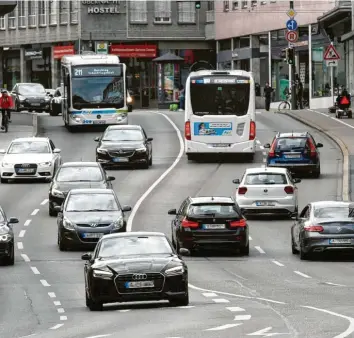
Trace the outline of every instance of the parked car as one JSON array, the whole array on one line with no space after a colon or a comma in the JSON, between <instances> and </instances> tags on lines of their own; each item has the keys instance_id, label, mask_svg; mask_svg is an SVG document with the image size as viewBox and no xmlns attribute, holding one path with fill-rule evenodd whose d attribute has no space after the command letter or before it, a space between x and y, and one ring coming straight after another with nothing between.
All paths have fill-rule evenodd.
<instances>
[{"instance_id":1,"label":"parked car","mask_svg":"<svg viewBox=\"0 0 354 338\"><path fill-rule=\"evenodd\" d=\"M52 99L51 97L50 106L50 115L53 116L58 116L61 112L62 114L62 101L63 97L62 92L63 94L63 89L62 87L58 87L54 92Z\"/></svg>"}]
</instances>

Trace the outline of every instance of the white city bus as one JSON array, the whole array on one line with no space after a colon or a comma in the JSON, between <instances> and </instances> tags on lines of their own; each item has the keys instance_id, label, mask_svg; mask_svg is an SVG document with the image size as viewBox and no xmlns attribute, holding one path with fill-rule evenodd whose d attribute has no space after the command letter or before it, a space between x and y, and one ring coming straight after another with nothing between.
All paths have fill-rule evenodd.
<instances>
[{"instance_id":1,"label":"white city bus","mask_svg":"<svg viewBox=\"0 0 354 338\"><path fill-rule=\"evenodd\" d=\"M229 154L236 157L242 154L251 159L253 159L256 149L255 96L255 89L254 80L252 74L248 72L240 70L221 71L209 70L201 70L196 72L192 72L187 79L185 93L185 152L189 160L195 160L203 155L214 154Z\"/></svg>"},{"instance_id":2,"label":"white city bus","mask_svg":"<svg viewBox=\"0 0 354 338\"><path fill-rule=\"evenodd\" d=\"M94 54L90 54L63 56L61 62L62 74L62 80L64 92L64 98L62 101L62 114L65 126L70 130L81 126L98 125L127 124L128 120L127 92L126 83L126 65L121 63L117 55L100 55Z\"/></svg>"}]
</instances>

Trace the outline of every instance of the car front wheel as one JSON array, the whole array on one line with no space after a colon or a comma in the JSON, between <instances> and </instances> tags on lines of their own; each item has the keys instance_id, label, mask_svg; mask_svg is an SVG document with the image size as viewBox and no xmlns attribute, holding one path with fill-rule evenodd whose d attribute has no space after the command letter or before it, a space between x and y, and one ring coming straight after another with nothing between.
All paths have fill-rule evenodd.
<instances>
[{"instance_id":1,"label":"car front wheel","mask_svg":"<svg viewBox=\"0 0 354 338\"><path fill-rule=\"evenodd\" d=\"M177 306L175 307L182 306L188 306L189 304L189 294L188 289L185 295L170 299L169 301L172 306Z\"/></svg>"}]
</instances>

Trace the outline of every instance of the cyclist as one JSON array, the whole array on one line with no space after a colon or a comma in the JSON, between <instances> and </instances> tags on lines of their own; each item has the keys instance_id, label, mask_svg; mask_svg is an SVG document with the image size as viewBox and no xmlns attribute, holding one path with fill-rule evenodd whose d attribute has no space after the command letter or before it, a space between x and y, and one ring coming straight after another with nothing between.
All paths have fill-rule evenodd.
<instances>
[{"instance_id":1,"label":"cyclist","mask_svg":"<svg viewBox=\"0 0 354 338\"><path fill-rule=\"evenodd\" d=\"M0 105L2 116L2 123L1 128L2 130L5 129L4 123L5 119L4 119L6 112L8 117L8 122L12 123L11 122L11 109L13 105L13 101L11 95L9 95L7 90L3 89L2 91L1 89Z\"/></svg>"},{"instance_id":2,"label":"cyclist","mask_svg":"<svg viewBox=\"0 0 354 338\"><path fill-rule=\"evenodd\" d=\"M351 97L346 89L343 89L340 95L339 94L336 100L338 108L343 110L344 109L349 108L351 103Z\"/></svg>"}]
</instances>

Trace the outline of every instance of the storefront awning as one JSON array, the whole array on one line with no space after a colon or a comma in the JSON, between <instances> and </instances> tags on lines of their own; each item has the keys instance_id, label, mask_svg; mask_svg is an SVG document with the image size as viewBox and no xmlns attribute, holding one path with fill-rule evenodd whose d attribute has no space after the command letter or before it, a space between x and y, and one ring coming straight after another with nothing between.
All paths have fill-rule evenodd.
<instances>
[{"instance_id":1,"label":"storefront awning","mask_svg":"<svg viewBox=\"0 0 354 338\"><path fill-rule=\"evenodd\" d=\"M342 22L345 20L350 20L351 18L351 6L340 6L342 7L337 7L326 13L318 18L318 22L319 22L321 26L326 28Z\"/></svg>"}]
</instances>

